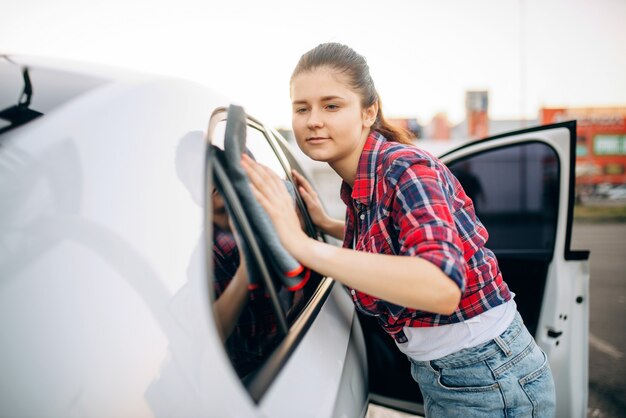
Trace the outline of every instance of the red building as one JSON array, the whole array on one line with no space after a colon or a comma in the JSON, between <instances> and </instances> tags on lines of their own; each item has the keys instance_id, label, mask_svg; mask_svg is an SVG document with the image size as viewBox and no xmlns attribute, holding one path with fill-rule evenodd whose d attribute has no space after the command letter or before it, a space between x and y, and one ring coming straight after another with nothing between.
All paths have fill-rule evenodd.
<instances>
[{"instance_id":1,"label":"red building","mask_svg":"<svg viewBox=\"0 0 626 418\"><path fill-rule=\"evenodd\" d=\"M467 127L467 136L472 139L478 139L486 137L489 135L488 96L489 96L487 91L466 91L465 105L466 109Z\"/></svg>"},{"instance_id":2,"label":"red building","mask_svg":"<svg viewBox=\"0 0 626 418\"><path fill-rule=\"evenodd\" d=\"M449 140L451 137L451 125L445 113L437 113L433 118L430 125L430 138L438 140Z\"/></svg>"},{"instance_id":3,"label":"red building","mask_svg":"<svg viewBox=\"0 0 626 418\"><path fill-rule=\"evenodd\" d=\"M609 108L544 108L540 110L540 120L542 124L556 123L568 120L577 120L576 175L577 186L592 190L599 184L605 183L614 185L621 184L626 184L626 107L611 107Z\"/></svg>"}]
</instances>

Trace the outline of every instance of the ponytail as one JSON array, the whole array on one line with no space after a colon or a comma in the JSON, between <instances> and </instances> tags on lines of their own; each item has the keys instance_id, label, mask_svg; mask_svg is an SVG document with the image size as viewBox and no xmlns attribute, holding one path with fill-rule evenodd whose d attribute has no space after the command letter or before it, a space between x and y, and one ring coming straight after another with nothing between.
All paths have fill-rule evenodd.
<instances>
[{"instance_id":1,"label":"ponytail","mask_svg":"<svg viewBox=\"0 0 626 418\"><path fill-rule=\"evenodd\" d=\"M413 145L413 141L415 137L413 133L399 126L392 124L385 119L382 109L382 102L380 98L378 98L378 111L374 125L373 124L372 129L384 136L387 140L404 144Z\"/></svg>"}]
</instances>

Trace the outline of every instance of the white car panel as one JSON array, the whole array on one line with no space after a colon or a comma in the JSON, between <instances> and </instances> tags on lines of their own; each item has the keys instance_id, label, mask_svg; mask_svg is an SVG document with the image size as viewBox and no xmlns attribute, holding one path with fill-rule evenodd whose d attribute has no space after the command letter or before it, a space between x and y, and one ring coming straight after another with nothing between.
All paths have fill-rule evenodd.
<instances>
[{"instance_id":1,"label":"white car panel","mask_svg":"<svg viewBox=\"0 0 626 418\"><path fill-rule=\"evenodd\" d=\"M359 335L354 336L351 331L356 320L352 301L346 291L339 283L335 283L327 301L318 315L316 320L262 400L260 406L266 416L279 417L305 417L336 416L357 417L363 413L362 406L366 404L366 387L362 386L366 376L367 367L365 357L361 356L358 363L354 365L354 358L349 351L354 343L363 346L362 339L354 341Z\"/></svg>"},{"instance_id":2,"label":"white car panel","mask_svg":"<svg viewBox=\"0 0 626 418\"><path fill-rule=\"evenodd\" d=\"M252 415L254 407L227 360L210 314L204 257L193 254L203 235L203 204L193 197L204 185L200 174L195 184L183 184L177 173L177 163L188 164L189 154L177 162L177 145L185 135L199 135L202 142L212 109L225 103L221 98L199 86L184 81L112 82L78 97L25 126L4 135L0 155L0 175L3 199L0 205L0 268L5 279L0 285L0 329L4 330L0 356L3 372L0 382L1 416L121 416L206 415L231 416ZM203 167L204 155L200 153L192 155Z\"/></svg>"},{"instance_id":3,"label":"white car panel","mask_svg":"<svg viewBox=\"0 0 626 418\"><path fill-rule=\"evenodd\" d=\"M541 331L536 337L537 342L547 354L554 376L557 395L558 417L585 417L588 403L588 367L589 309L589 284L590 274L588 261L564 260L555 257L555 261L550 268L544 301L550 301L543 304L540 320ZM548 336L547 329L561 334L557 340ZM553 323L557 324L558 328L550 328Z\"/></svg>"}]
</instances>

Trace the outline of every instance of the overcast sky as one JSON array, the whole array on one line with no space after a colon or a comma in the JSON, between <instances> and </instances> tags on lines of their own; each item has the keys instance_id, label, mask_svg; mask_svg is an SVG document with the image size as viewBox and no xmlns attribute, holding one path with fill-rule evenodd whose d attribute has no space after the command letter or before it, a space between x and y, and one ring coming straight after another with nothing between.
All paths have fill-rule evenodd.
<instances>
[{"instance_id":1,"label":"overcast sky","mask_svg":"<svg viewBox=\"0 0 626 418\"><path fill-rule=\"evenodd\" d=\"M300 55L321 42L334 41L347 44L366 57L388 116L415 117L426 123L438 112L445 112L454 123L464 118L464 92L469 89L487 89L490 96L489 112L492 119L535 117L540 106L626 106L626 0L400 0L396 1L334 0L293 1L191 0L162 1L154 0L0 0L0 53L23 53L76 59L189 78L213 87L245 106L250 113L276 126L290 126L289 76Z\"/></svg>"}]
</instances>

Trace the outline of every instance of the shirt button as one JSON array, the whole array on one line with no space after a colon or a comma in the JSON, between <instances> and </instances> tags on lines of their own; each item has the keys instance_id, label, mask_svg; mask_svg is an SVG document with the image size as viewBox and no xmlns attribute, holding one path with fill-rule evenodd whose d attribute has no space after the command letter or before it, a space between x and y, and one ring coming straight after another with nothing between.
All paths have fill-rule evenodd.
<instances>
[{"instance_id":1,"label":"shirt button","mask_svg":"<svg viewBox=\"0 0 626 418\"><path fill-rule=\"evenodd\" d=\"M365 219L365 215L364 214L360 214L360 216L359 216L361 220L364 220Z\"/></svg>"}]
</instances>

